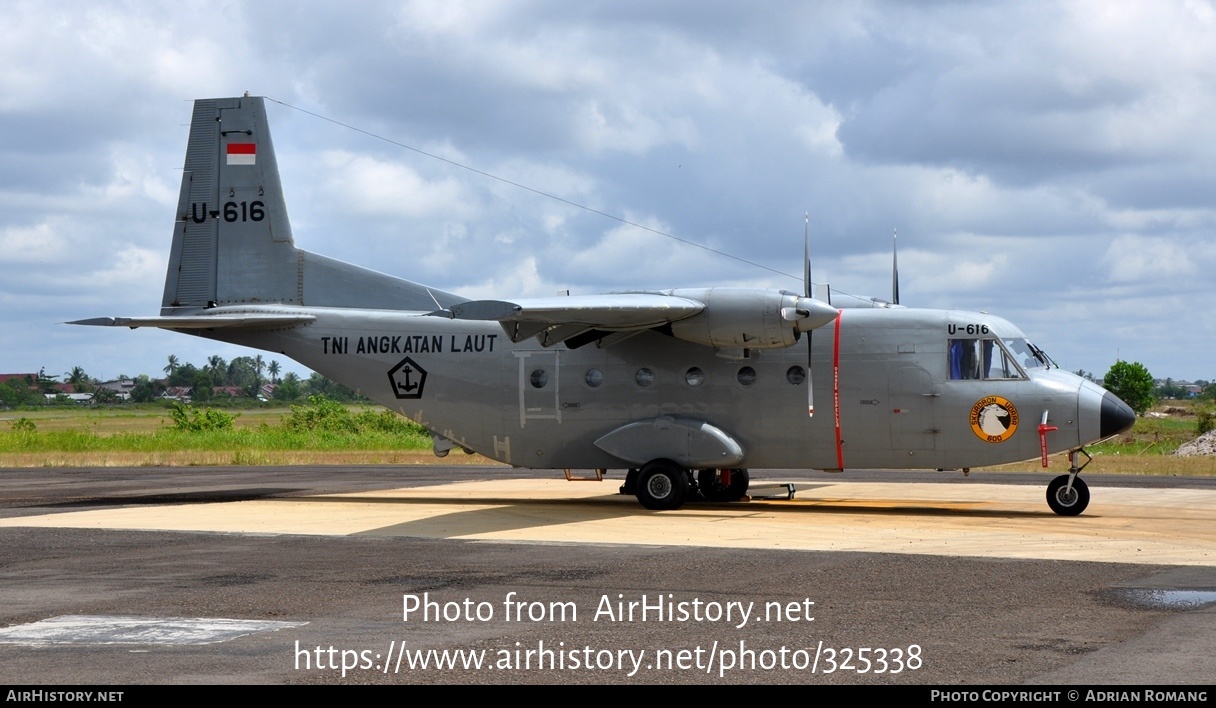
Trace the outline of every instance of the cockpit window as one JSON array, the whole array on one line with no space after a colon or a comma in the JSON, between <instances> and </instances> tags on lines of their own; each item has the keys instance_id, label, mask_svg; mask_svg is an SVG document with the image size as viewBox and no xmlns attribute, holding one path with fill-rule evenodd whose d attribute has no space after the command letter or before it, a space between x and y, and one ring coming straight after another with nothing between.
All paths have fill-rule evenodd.
<instances>
[{"instance_id":1,"label":"cockpit window","mask_svg":"<svg viewBox=\"0 0 1216 708\"><path fill-rule=\"evenodd\" d=\"M950 339L948 349L950 380L957 380L1025 379L1026 375L1018 367L1013 357L999 340L990 338L977 339Z\"/></svg>"},{"instance_id":2,"label":"cockpit window","mask_svg":"<svg viewBox=\"0 0 1216 708\"><path fill-rule=\"evenodd\" d=\"M1025 370L1029 370L1041 368L1050 368L1052 362L1043 351L1024 338L1005 338L1003 343Z\"/></svg>"}]
</instances>

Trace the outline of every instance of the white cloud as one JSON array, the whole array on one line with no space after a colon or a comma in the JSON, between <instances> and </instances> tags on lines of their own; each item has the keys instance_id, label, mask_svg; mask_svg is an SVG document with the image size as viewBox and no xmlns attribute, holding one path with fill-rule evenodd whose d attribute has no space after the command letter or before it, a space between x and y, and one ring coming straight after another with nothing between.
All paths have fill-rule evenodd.
<instances>
[{"instance_id":1,"label":"white cloud","mask_svg":"<svg viewBox=\"0 0 1216 708\"><path fill-rule=\"evenodd\" d=\"M1109 277L1117 282L1166 282L1196 274L1206 256L1211 257L1211 246L1194 251L1168 239L1125 234L1115 238L1101 258L1101 263L1107 270Z\"/></svg>"},{"instance_id":2,"label":"white cloud","mask_svg":"<svg viewBox=\"0 0 1216 708\"><path fill-rule=\"evenodd\" d=\"M0 252L4 253L4 262L12 264L60 264L65 262L70 255L67 247L67 240L54 230L49 223L44 222L28 227L7 227L0 231Z\"/></svg>"},{"instance_id":3,"label":"white cloud","mask_svg":"<svg viewBox=\"0 0 1216 708\"><path fill-rule=\"evenodd\" d=\"M502 267L486 272L488 276L463 289L462 294L471 298L498 299L517 297L546 297L554 295L559 289L555 282L548 279L539 271L537 257L520 255L509 259L501 263Z\"/></svg>"},{"instance_id":4,"label":"white cloud","mask_svg":"<svg viewBox=\"0 0 1216 708\"><path fill-rule=\"evenodd\" d=\"M436 215L448 215L458 217L467 211L471 199L465 194L460 182L454 179L427 180L409 167L343 151L328 151L321 156L321 167L330 191L341 203L350 209L378 216L398 216L415 218Z\"/></svg>"}]
</instances>

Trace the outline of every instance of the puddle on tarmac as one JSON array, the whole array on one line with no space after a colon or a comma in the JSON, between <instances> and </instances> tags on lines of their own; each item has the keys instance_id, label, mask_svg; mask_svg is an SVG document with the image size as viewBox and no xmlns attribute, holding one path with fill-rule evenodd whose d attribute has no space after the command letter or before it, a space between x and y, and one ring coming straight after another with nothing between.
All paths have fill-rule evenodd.
<instances>
[{"instance_id":1,"label":"puddle on tarmac","mask_svg":"<svg viewBox=\"0 0 1216 708\"><path fill-rule=\"evenodd\" d=\"M1138 604L1155 608L1178 609L1194 609L1216 604L1216 590L1206 589L1128 589L1123 591L1128 598Z\"/></svg>"}]
</instances>

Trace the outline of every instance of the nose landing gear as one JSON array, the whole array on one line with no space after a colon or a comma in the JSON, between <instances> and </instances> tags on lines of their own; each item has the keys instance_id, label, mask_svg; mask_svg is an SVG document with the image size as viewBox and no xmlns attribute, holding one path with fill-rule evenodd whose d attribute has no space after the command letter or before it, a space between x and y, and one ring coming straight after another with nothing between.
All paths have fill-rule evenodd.
<instances>
[{"instance_id":1,"label":"nose landing gear","mask_svg":"<svg viewBox=\"0 0 1216 708\"><path fill-rule=\"evenodd\" d=\"M1087 484L1077 476L1092 461L1092 457L1081 448L1069 452L1070 469L1069 473L1055 478L1048 484L1046 496L1049 507L1057 514L1063 516L1075 516L1081 514L1089 504L1090 496ZM1077 458L1078 453L1085 456L1085 462L1078 467Z\"/></svg>"}]
</instances>

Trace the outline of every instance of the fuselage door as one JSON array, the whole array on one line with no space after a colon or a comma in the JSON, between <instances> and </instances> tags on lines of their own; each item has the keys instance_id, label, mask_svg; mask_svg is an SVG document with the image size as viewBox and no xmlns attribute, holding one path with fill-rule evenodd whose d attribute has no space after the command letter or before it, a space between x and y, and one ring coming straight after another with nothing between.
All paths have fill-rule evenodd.
<instances>
[{"instance_id":1,"label":"fuselage door","mask_svg":"<svg viewBox=\"0 0 1216 708\"><path fill-rule=\"evenodd\" d=\"M891 410L890 425L893 450L935 450L937 436L936 411L939 392L927 370L919 366L904 366L892 372L889 383Z\"/></svg>"}]
</instances>

